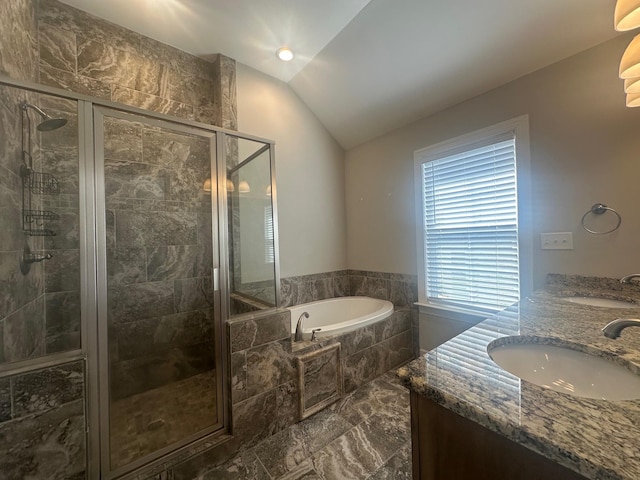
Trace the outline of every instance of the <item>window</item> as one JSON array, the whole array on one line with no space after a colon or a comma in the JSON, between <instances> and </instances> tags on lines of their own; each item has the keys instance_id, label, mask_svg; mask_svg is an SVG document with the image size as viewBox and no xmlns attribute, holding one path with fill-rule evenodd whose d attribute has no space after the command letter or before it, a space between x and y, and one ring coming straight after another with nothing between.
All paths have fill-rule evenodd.
<instances>
[{"instance_id":1,"label":"window","mask_svg":"<svg viewBox=\"0 0 640 480\"><path fill-rule=\"evenodd\" d=\"M526 167L528 163L528 129L526 116L418 151L415 155L420 217L418 223L419 257L422 261L419 270L421 303L438 308L467 311L480 314L501 310L520 299L523 262L523 253L521 247L521 218L518 205L523 204L519 187L524 184L519 179L521 166Z\"/></svg>"},{"instance_id":2,"label":"window","mask_svg":"<svg viewBox=\"0 0 640 480\"><path fill-rule=\"evenodd\" d=\"M275 263L275 243L273 221L272 207L273 206L269 205L264 208L265 243L265 263L271 264Z\"/></svg>"}]
</instances>

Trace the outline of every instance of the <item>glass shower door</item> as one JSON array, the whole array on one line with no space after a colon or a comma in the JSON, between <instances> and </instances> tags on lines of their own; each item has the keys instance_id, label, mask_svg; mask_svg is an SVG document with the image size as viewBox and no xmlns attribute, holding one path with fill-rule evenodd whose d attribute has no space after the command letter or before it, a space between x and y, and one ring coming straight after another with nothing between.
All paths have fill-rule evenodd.
<instances>
[{"instance_id":1,"label":"glass shower door","mask_svg":"<svg viewBox=\"0 0 640 480\"><path fill-rule=\"evenodd\" d=\"M115 111L98 107L95 111L98 223L98 288L103 301L99 302L101 437L102 464L111 479L222 427L222 416L219 314L219 293L214 290L214 275L219 263L216 190L215 133L184 125Z\"/></svg>"}]
</instances>

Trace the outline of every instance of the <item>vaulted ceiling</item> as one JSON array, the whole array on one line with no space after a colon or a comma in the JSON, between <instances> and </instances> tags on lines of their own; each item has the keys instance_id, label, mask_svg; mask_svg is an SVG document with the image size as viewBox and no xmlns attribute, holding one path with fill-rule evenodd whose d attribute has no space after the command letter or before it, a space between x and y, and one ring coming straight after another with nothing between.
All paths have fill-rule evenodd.
<instances>
[{"instance_id":1,"label":"vaulted ceiling","mask_svg":"<svg viewBox=\"0 0 640 480\"><path fill-rule=\"evenodd\" d=\"M288 83L343 147L347 149L508 82L514 79L603 42L616 35L612 19L615 0L196 0L61 0L68 4L196 55L223 54ZM275 58L275 50L285 44L297 54L292 62L284 63Z\"/></svg>"}]
</instances>

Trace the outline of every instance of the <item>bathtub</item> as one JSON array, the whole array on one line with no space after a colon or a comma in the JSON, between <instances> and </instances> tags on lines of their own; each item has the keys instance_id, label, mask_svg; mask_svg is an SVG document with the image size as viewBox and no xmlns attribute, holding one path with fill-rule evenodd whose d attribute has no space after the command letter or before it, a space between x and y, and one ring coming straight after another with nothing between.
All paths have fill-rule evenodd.
<instances>
[{"instance_id":1,"label":"bathtub","mask_svg":"<svg viewBox=\"0 0 640 480\"><path fill-rule=\"evenodd\" d=\"M340 297L303 304L288 308L291 312L291 333L295 333L298 320L305 311L309 314L309 318L303 319L303 332L305 341L310 338L312 329L322 329L316 334L318 338L346 333L380 321L392 315L394 308L392 302L366 297Z\"/></svg>"}]
</instances>

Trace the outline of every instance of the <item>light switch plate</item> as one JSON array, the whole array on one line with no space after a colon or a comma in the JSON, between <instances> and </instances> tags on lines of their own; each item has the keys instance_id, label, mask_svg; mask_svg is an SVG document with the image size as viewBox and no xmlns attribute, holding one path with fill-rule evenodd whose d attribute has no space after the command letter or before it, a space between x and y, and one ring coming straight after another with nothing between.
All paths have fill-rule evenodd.
<instances>
[{"instance_id":1,"label":"light switch plate","mask_svg":"<svg viewBox=\"0 0 640 480\"><path fill-rule=\"evenodd\" d=\"M541 250L573 250L573 243L572 232L554 232L550 233L540 233L541 241Z\"/></svg>"}]
</instances>

